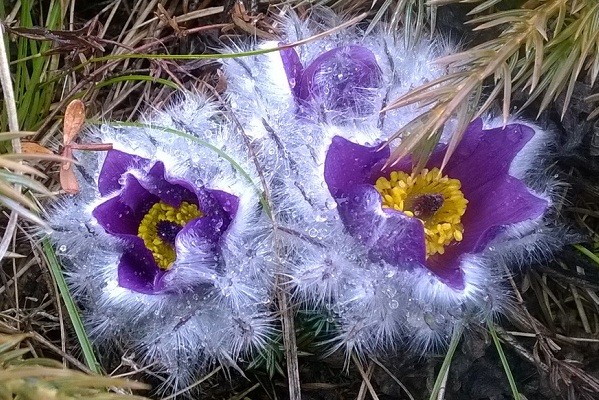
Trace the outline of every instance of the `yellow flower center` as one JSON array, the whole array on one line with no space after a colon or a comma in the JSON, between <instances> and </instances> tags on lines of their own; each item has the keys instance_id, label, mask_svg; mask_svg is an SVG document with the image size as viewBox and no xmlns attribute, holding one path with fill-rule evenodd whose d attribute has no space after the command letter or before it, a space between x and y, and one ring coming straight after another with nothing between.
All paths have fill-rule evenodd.
<instances>
[{"instance_id":1,"label":"yellow flower center","mask_svg":"<svg viewBox=\"0 0 599 400\"><path fill-rule=\"evenodd\" d=\"M391 172L390 179L381 176L374 185L382 197L383 206L400 211L411 217L419 218L424 225L427 257L436 254L443 254L446 246L453 242L462 240L464 229L460 219L464 214L468 202L460 189L461 185L460 181L443 175L437 167L431 170L423 169L420 173L411 175L398 171Z\"/></svg>"},{"instance_id":2,"label":"yellow flower center","mask_svg":"<svg viewBox=\"0 0 599 400\"><path fill-rule=\"evenodd\" d=\"M184 201L177 209L161 201L153 205L143 218L138 229L138 236L143 240L145 245L151 252L159 268L166 270L170 269L176 259L175 244L175 238L177 233L190 221L198 218L203 215L196 205Z\"/></svg>"}]
</instances>

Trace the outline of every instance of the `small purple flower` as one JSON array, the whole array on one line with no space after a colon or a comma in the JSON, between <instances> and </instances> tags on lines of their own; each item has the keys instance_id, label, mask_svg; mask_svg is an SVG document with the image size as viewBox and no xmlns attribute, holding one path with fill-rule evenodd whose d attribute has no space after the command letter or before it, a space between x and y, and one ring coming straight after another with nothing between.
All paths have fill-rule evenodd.
<instances>
[{"instance_id":1,"label":"small purple flower","mask_svg":"<svg viewBox=\"0 0 599 400\"><path fill-rule=\"evenodd\" d=\"M219 267L219 243L236 214L238 203L238 197L222 191L198 187L184 180L167 178L164 164L158 161L153 164L147 159L113 149L107 155L98 178L99 195L106 196L116 192L115 196L97 206L92 214L107 233L121 239L124 244L124 249L118 265L118 285L146 295L183 290L168 277L177 267L177 254L181 246L190 243L205 254L205 260L213 259L212 263L195 266L197 275L211 276ZM141 176L130 173L134 168Z\"/></svg>"},{"instance_id":2,"label":"small purple flower","mask_svg":"<svg viewBox=\"0 0 599 400\"><path fill-rule=\"evenodd\" d=\"M443 171L438 171L447 148L442 144L434 151L425 169L419 173L412 173L412 162L407 157L392 167L384 167L390 155L389 147L370 147L358 145L338 136L334 137L325 158L324 177L330 192L337 203L340 217L349 233L367 246L371 258L383 260L401 269L425 267L450 287L461 291L465 286L464 272L461 263L466 255L481 253L506 226L542 217L549 206L548 201L532 193L522 181L510 175L509 170L513 159L534 135L533 129L521 124L514 124L501 128L484 130L480 119L470 124L463 138Z\"/></svg>"},{"instance_id":3,"label":"small purple flower","mask_svg":"<svg viewBox=\"0 0 599 400\"><path fill-rule=\"evenodd\" d=\"M382 72L373 53L365 47L353 45L334 48L321 54L313 60L304 68L296 51L292 48L281 50L281 56L290 87L294 96L300 105L309 106L318 101L322 102L325 111L333 111L342 112L350 109L355 115L362 116L372 113L374 98L377 94L376 90L382 86Z\"/></svg>"}]
</instances>

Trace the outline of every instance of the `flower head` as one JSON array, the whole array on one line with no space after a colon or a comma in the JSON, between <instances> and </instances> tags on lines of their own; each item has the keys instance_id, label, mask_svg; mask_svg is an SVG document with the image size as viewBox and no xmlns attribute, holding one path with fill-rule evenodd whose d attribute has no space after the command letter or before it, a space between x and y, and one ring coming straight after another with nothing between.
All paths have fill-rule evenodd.
<instances>
[{"instance_id":1,"label":"flower head","mask_svg":"<svg viewBox=\"0 0 599 400\"><path fill-rule=\"evenodd\" d=\"M101 140L113 143L115 149L103 154L79 153L81 192L77 195L64 198L50 213L49 221L54 230L51 237L66 268L71 289L82 306L87 327L94 343L106 350L104 360L108 367L112 357L127 356L154 372L165 376L164 391L173 391L188 384L214 362L235 367L239 357L265 345L273 331L273 317L269 311L273 272L271 264L271 228L262 209L255 183L258 178L252 162L248 159L245 145L224 116L217 114L215 106L200 97L189 95L169 109L148 118L147 124L136 127L103 126L93 133ZM116 351L124 348L125 355Z\"/></svg>"},{"instance_id":2,"label":"flower head","mask_svg":"<svg viewBox=\"0 0 599 400\"><path fill-rule=\"evenodd\" d=\"M550 180L545 180L546 188L540 192L533 189L525 177L538 161L536 155L543 152L545 132L520 120L506 126L485 127L480 119L471 124L449 162L440 170L446 147L443 143L434 151L424 170L414 171L409 157L388 168L390 149L379 141L370 141L369 132L361 128L352 130L330 126L322 130L324 138L321 146L308 151L319 156L310 166L305 165L280 197L290 198L284 205L291 215L305 213L300 222L285 218L291 232L304 232L289 235L291 268L298 295L313 305L324 305L336 318L339 328L339 345L360 355L378 353L383 348L403 344L421 351L433 349L447 341L456 324L480 321L501 310L506 302L505 287L501 281L505 263L527 262L533 256L547 256L557 247L556 232L548 228L546 218L552 206ZM313 246L307 236L315 237L320 243Z\"/></svg>"},{"instance_id":3,"label":"flower head","mask_svg":"<svg viewBox=\"0 0 599 400\"><path fill-rule=\"evenodd\" d=\"M543 217L549 205L548 200L532 193L523 182L509 174L509 167L514 157L534 135L534 129L519 123L489 130L484 130L480 119L470 125L452 157L442 172L439 168L445 153L445 146L440 146L432 155L425 169L419 172L412 172L411 159L405 159L391 167L385 168L389 155L389 146L381 148L357 145L341 137L334 137L325 159L324 176L330 191L339 206L339 214L348 231L369 248L372 255L400 268L422 265L453 289L464 290L466 283L460 263L469 254L481 252L506 226Z\"/></svg>"},{"instance_id":4,"label":"flower head","mask_svg":"<svg viewBox=\"0 0 599 400\"><path fill-rule=\"evenodd\" d=\"M118 267L118 282L121 287L148 294L182 290L169 278L169 274L176 274L178 253L191 242L204 257L206 262L193 266L197 274L206 276L206 280L217 271L219 263L219 243L235 216L239 201L238 197L226 192L193 185L185 180L167 178L164 163L157 161L152 165L150 160L112 149L107 155L98 178L98 189L101 196L118 193L96 207L91 213L106 232L122 240L125 245ZM148 170L139 177L126 172L135 167Z\"/></svg>"},{"instance_id":5,"label":"flower head","mask_svg":"<svg viewBox=\"0 0 599 400\"><path fill-rule=\"evenodd\" d=\"M406 93L409 89L439 77L444 70L433 62L435 58L449 53L454 48L445 42L422 40L407 46L403 39L386 33L380 29L367 36L357 27L347 29L338 30L315 42L254 57L229 58L223 61L232 108L245 129L246 134L259 138L268 137L270 132L288 131L296 126L296 117L320 123L333 123L341 125L364 124L375 126L387 136L394 133L416 115L417 106L390 111L380 116L379 112L387 102ZM318 7L316 13L319 17L303 20L292 12L286 15L283 25L284 32L280 40L258 44L259 48L272 48L310 38L324 30L339 26L343 21L328 8ZM305 136L310 140L312 135L321 135L312 129L303 126ZM280 156L281 146L273 146L271 151ZM296 138L286 137L292 141Z\"/></svg>"},{"instance_id":6,"label":"flower head","mask_svg":"<svg viewBox=\"0 0 599 400\"><path fill-rule=\"evenodd\" d=\"M382 85L382 72L377 63L374 54L364 46L350 45L333 48L321 54L313 60L304 68L297 52L292 48L281 50L281 57L290 87L297 101L303 106L312 107L319 105L326 111L350 111L356 115L363 115L371 113L373 108L373 99L378 95L377 91Z\"/></svg>"}]
</instances>

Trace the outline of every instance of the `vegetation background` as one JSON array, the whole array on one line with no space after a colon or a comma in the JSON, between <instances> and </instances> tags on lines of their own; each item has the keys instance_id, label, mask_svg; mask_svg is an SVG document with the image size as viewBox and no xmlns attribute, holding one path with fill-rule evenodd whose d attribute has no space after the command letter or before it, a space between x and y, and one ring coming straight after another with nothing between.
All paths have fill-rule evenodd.
<instances>
[{"instance_id":1,"label":"vegetation background","mask_svg":"<svg viewBox=\"0 0 599 400\"><path fill-rule=\"evenodd\" d=\"M148 389L161 378L144 375L139 366L125 357L103 371L84 333L76 307L68 293L54 250L36 234L43 223L43 205L62 194L58 173L64 163L63 128L66 105L78 98L87 106L87 124L105 120L134 121L145 108L162 108L179 89L223 91L227 83L219 68L217 49L230 40L274 39L279 33L278 17L293 8L303 16L326 4L367 30L380 23L412 40L420 35L444 35L462 46L463 51L438 61L448 67L449 74L396 100L391 108L413 103L429 105L428 111L397 132L404 138L396 157L412 152L424 161L448 118L456 118L462 128L474 117L488 110L505 114L517 112L559 133L557 164L566 185L560 217L581 234L581 244L567 248L550 263L537 264L510 279L517 303L495 326L475 327L446 353L419 360L408 354L344 366L342 356L320 360L318 343L327 338L320 319L307 315L297 316L293 333L298 346L283 355L283 343L277 344L257 362L246 365L244 378L233 371L211 373L178 396L211 399L300 399L354 399L559 399L595 399L599 397L599 97L596 82L599 69L599 2L592 0L345 0L327 1L109 0L93 2L69 0L0 0L0 80L2 84L0 127L0 399L134 398L153 395ZM459 129L452 138L455 144L462 137Z\"/></svg>"}]
</instances>

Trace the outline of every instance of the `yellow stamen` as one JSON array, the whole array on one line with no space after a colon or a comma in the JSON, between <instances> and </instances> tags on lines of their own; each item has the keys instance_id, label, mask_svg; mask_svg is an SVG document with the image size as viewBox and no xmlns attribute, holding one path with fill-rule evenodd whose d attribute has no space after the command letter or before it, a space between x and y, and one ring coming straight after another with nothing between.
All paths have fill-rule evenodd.
<instances>
[{"instance_id":1,"label":"yellow stamen","mask_svg":"<svg viewBox=\"0 0 599 400\"><path fill-rule=\"evenodd\" d=\"M160 202L153 205L143 218L138 229L138 236L143 240L145 245L152 253L154 259L160 268L166 270L170 269L176 258L176 253L173 244L163 240L159 235L158 228L159 222L164 221L178 225L182 227L190 221L198 218L203 215L196 205L184 201L177 209L163 202Z\"/></svg>"},{"instance_id":2,"label":"yellow stamen","mask_svg":"<svg viewBox=\"0 0 599 400\"><path fill-rule=\"evenodd\" d=\"M436 254L443 254L446 246L453 242L462 240L464 229L460 219L464 214L468 203L460 189L461 185L459 180L443 176L438 167L431 170L423 169L420 173L409 175L400 171L393 171L389 178L381 177L376 181L375 187L382 197L383 206L404 212L408 216L417 218L423 222L426 240L426 249L427 257Z\"/></svg>"}]
</instances>

